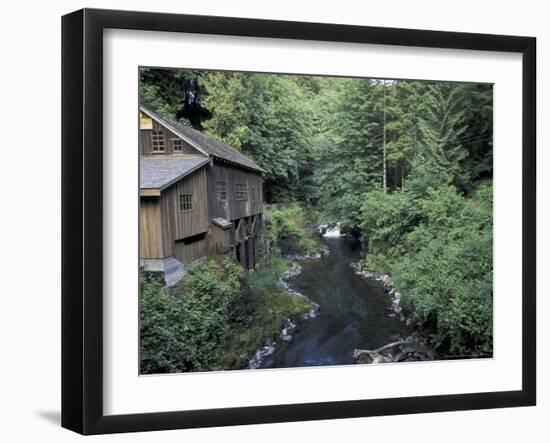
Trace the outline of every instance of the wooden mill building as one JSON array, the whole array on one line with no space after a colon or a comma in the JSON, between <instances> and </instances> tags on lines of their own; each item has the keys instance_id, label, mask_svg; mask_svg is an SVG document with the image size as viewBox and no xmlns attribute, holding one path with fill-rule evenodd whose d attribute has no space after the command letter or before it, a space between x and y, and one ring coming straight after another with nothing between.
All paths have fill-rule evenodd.
<instances>
[{"instance_id":1,"label":"wooden mill building","mask_svg":"<svg viewBox=\"0 0 550 443\"><path fill-rule=\"evenodd\" d=\"M141 107L139 127L140 173L140 264L146 271L162 273L168 286L174 284L185 274L187 265L201 257L219 255L234 256L246 269L254 269L258 261L258 249L263 223L263 206L262 169L253 161L232 147L185 125L168 119L145 107Z\"/></svg>"}]
</instances>

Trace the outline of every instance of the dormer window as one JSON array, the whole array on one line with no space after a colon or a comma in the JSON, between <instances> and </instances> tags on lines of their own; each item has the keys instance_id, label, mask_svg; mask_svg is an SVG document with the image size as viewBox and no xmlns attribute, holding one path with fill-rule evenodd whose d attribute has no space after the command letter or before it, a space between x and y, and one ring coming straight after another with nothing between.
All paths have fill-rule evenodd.
<instances>
[{"instance_id":1,"label":"dormer window","mask_svg":"<svg viewBox=\"0 0 550 443\"><path fill-rule=\"evenodd\" d=\"M164 135L162 131L158 131L153 130L151 134L152 148L152 152L155 153L159 153L164 152Z\"/></svg>"},{"instance_id":2,"label":"dormer window","mask_svg":"<svg viewBox=\"0 0 550 443\"><path fill-rule=\"evenodd\" d=\"M182 152L183 150L183 140L178 138L172 138L171 140L173 152Z\"/></svg>"}]
</instances>

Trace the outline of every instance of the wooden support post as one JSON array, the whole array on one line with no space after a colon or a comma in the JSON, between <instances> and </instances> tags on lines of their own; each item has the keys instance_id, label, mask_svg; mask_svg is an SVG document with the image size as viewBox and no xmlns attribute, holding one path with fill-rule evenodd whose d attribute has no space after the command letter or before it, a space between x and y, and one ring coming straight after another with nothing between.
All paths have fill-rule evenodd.
<instances>
[{"instance_id":1,"label":"wooden support post","mask_svg":"<svg viewBox=\"0 0 550 443\"><path fill-rule=\"evenodd\" d=\"M247 241L248 247L248 258L249 256L248 265L248 269L254 269L255 265L254 248L254 238L251 234L251 236L249 236L249 240Z\"/></svg>"},{"instance_id":2,"label":"wooden support post","mask_svg":"<svg viewBox=\"0 0 550 443\"><path fill-rule=\"evenodd\" d=\"M240 256L240 264L244 267L246 268L246 258L245 245L244 241L238 244Z\"/></svg>"},{"instance_id":3,"label":"wooden support post","mask_svg":"<svg viewBox=\"0 0 550 443\"><path fill-rule=\"evenodd\" d=\"M259 253L259 248L260 238L259 236L255 236L254 239L254 258L255 258L254 262L255 268L260 260Z\"/></svg>"}]
</instances>

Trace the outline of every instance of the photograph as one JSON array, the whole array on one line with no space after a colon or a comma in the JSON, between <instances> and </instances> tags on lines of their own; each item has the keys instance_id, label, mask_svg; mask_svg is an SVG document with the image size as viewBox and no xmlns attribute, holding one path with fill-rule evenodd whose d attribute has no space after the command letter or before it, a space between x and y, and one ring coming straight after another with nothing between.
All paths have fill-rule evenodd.
<instances>
[{"instance_id":1,"label":"photograph","mask_svg":"<svg viewBox=\"0 0 550 443\"><path fill-rule=\"evenodd\" d=\"M218 71L143 66L139 68L139 216L139 371L140 375L213 371L416 362L493 357L493 84L416 79L361 78L312 75Z\"/></svg>"}]
</instances>

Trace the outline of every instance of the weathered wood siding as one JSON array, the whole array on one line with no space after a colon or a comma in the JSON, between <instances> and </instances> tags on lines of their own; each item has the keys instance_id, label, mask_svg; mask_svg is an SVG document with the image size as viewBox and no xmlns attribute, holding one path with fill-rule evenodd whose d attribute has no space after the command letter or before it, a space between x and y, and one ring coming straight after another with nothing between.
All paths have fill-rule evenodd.
<instances>
[{"instance_id":1,"label":"weathered wood siding","mask_svg":"<svg viewBox=\"0 0 550 443\"><path fill-rule=\"evenodd\" d=\"M156 198L140 198L140 209L139 213L140 219L140 258L163 258L171 254L164 255L164 252L161 223L160 199Z\"/></svg>"},{"instance_id":2,"label":"weathered wood siding","mask_svg":"<svg viewBox=\"0 0 550 443\"><path fill-rule=\"evenodd\" d=\"M215 160L213 166L208 168L208 198L210 218L221 217L231 221L244 217L264 212L263 211L263 192L261 174L227 165ZM221 182L226 183L226 201L219 201L216 191L216 183ZM236 189L238 184L242 184L246 185L247 195L247 199L243 201L237 200Z\"/></svg>"},{"instance_id":3,"label":"weathered wood siding","mask_svg":"<svg viewBox=\"0 0 550 443\"><path fill-rule=\"evenodd\" d=\"M259 239L262 232L263 194L262 174L214 157L212 162L187 176L164 190L160 191L160 197L142 196L140 202L140 258L164 258L173 256L185 264L211 254L226 254L235 255L245 268L254 269L259 258L258 251ZM140 156L150 156L205 155L169 129L153 119L149 121L139 120L145 127L139 130ZM164 151L152 151L152 131L159 131L163 134ZM234 223L229 229L222 229L212 223L211 218L221 217ZM191 195L192 209L180 208L180 197L184 194ZM225 183L225 199L218 198L217 183ZM174 151L173 139L181 140L182 151Z\"/></svg>"},{"instance_id":4,"label":"weathered wood siding","mask_svg":"<svg viewBox=\"0 0 550 443\"><path fill-rule=\"evenodd\" d=\"M160 198L142 197L140 201L140 258L163 258L175 255L176 241L208 232L209 225L207 199L207 175L206 168L202 168L163 191ZM180 247L179 255L193 257L196 251L203 251L206 256L206 243L201 246L196 245L189 248ZM192 194L192 211L180 211L180 194ZM181 252L185 249L193 252Z\"/></svg>"},{"instance_id":5,"label":"weathered wood siding","mask_svg":"<svg viewBox=\"0 0 550 443\"><path fill-rule=\"evenodd\" d=\"M232 227L225 229L223 229L215 225L212 225L210 231L208 239L209 254L226 254L231 251L232 237Z\"/></svg>"},{"instance_id":6,"label":"weathered wood siding","mask_svg":"<svg viewBox=\"0 0 550 443\"><path fill-rule=\"evenodd\" d=\"M140 155L144 156L155 155L205 155L203 154L177 135L159 123L155 120L153 120L153 129L140 129L139 134ZM164 142L164 152L152 152L152 131L162 131ZM178 139L182 140L182 151L174 152L173 147L172 139Z\"/></svg>"},{"instance_id":7,"label":"weathered wood siding","mask_svg":"<svg viewBox=\"0 0 550 443\"><path fill-rule=\"evenodd\" d=\"M209 221L208 217L207 194L207 168L203 167L171 186L162 193L162 203L161 201L163 224L163 230L169 233L169 239L170 243L208 231ZM192 194L192 210L184 212L180 210L180 194Z\"/></svg>"},{"instance_id":8,"label":"weathered wood siding","mask_svg":"<svg viewBox=\"0 0 550 443\"><path fill-rule=\"evenodd\" d=\"M183 241L178 241L174 243L174 256L180 261L185 264L188 264L207 255L207 242L206 237L202 239L198 240L191 243L186 243Z\"/></svg>"}]
</instances>

